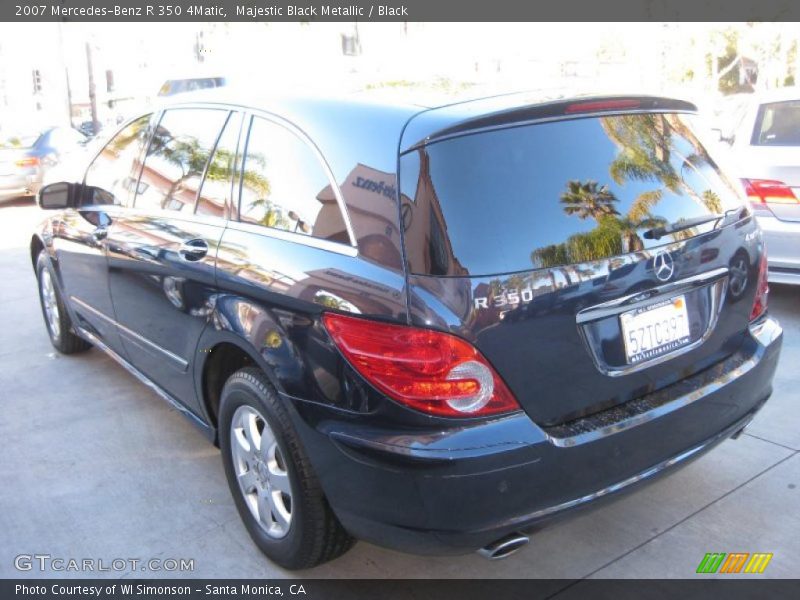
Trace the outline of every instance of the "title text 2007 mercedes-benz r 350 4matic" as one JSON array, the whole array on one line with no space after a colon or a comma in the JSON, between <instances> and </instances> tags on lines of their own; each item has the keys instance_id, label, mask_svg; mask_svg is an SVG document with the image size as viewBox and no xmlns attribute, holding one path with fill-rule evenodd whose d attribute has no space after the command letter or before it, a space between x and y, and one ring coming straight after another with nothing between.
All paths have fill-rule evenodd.
<instances>
[{"instance_id":1,"label":"title text 2007 mercedes-benz r 350 4matic","mask_svg":"<svg viewBox=\"0 0 800 600\"><path fill-rule=\"evenodd\" d=\"M346 552L356 538L415 553L451 554L475 551L496 559L520 548L536 525L670 471L741 431L769 396L783 333L767 311L766 253L755 219L698 138L692 104L658 97L603 96L542 101L518 94L432 107L341 99L260 99L222 89L166 106L123 124L74 181L51 184L40 191L40 207L55 210L30 240L45 322L55 348L68 354L95 346L107 352L194 421L219 447L236 506L254 542L275 562L289 568L310 567Z\"/></svg>"}]
</instances>

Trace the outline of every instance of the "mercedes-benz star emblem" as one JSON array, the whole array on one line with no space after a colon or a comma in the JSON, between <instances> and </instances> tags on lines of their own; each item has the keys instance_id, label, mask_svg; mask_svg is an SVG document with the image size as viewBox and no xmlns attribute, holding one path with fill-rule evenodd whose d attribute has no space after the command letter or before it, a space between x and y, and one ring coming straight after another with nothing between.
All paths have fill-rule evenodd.
<instances>
[{"instance_id":1,"label":"mercedes-benz star emblem","mask_svg":"<svg viewBox=\"0 0 800 600\"><path fill-rule=\"evenodd\" d=\"M661 250L655 256L653 262L653 267L656 277L661 281L667 281L674 275L674 264L673 259L669 253L669 252Z\"/></svg>"}]
</instances>

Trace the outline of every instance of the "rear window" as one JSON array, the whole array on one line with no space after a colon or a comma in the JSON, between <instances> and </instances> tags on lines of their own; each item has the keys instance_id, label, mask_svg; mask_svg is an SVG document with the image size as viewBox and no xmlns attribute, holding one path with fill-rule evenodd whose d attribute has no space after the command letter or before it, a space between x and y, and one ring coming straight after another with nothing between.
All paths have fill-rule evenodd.
<instances>
[{"instance_id":1,"label":"rear window","mask_svg":"<svg viewBox=\"0 0 800 600\"><path fill-rule=\"evenodd\" d=\"M481 276L579 263L645 249L697 235L713 228L713 222L651 240L642 234L649 229L681 220L725 211L742 203L736 188L725 178L693 132L690 115L664 114L634 114L566 120L473 134L433 143L403 156L401 164L401 192L404 205L406 253L410 269L415 274Z\"/></svg>"},{"instance_id":2,"label":"rear window","mask_svg":"<svg viewBox=\"0 0 800 600\"><path fill-rule=\"evenodd\" d=\"M752 145L771 146L800 146L800 99L795 101L781 102L761 105L757 117L752 141Z\"/></svg>"}]
</instances>

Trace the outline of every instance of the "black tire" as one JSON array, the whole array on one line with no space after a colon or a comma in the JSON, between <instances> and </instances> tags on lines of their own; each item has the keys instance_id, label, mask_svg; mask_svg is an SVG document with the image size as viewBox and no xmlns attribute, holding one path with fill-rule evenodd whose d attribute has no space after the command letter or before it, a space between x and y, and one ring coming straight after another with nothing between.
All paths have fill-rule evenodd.
<instances>
[{"instance_id":1,"label":"black tire","mask_svg":"<svg viewBox=\"0 0 800 600\"><path fill-rule=\"evenodd\" d=\"M299 438L293 426L286 408L282 403L266 375L258 368L247 367L237 371L227 381L221 394L219 420L219 439L225 473L238 511L252 539L265 555L280 566L289 569L311 568L346 553L356 542L343 528L329 506ZM285 536L278 538L270 535L253 513L238 480L231 441L231 426L238 409L245 406L255 409L271 429L291 488L291 521Z\"/></svg>"},{"instance_id":2,"label":"black tire","mask_svg":"<svg viewBox=\"0 0 800 600\"><path fill-rule=\"evenodd\" d=\"M44 252L39 253L36 264L37 284L42 312L48 334L52 344L61 354L71 354L85 351L91 348L91 344L74 333L70 317L66 309L57 284L55 275L50 267ZM58 324L54 327L48 317L43 289L43 281L45 277L49 277L52 292L58 312Z\"/></svg>"}]
</instances>

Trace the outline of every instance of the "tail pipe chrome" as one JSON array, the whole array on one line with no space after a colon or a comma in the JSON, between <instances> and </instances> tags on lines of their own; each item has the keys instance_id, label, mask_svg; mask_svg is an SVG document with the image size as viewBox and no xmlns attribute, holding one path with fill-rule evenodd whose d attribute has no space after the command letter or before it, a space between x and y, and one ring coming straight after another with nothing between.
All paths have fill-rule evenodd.
<instances>
[{"instance_id":1,"label":"tail pipe chrome","mask_svg":"<svg viewBox=\"0 0 800 600\"><path fill-rule=\"evenodd\" d=\"M528 536L520 533L512 533L491 543L477 551L479 555L490 560L499 560L510 556L518 551L529 543L530 539Z\"/></svg>"}]
</instances>

